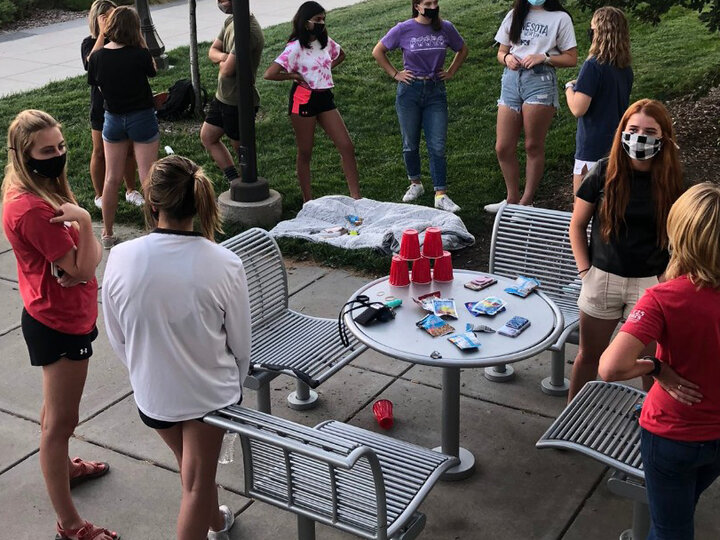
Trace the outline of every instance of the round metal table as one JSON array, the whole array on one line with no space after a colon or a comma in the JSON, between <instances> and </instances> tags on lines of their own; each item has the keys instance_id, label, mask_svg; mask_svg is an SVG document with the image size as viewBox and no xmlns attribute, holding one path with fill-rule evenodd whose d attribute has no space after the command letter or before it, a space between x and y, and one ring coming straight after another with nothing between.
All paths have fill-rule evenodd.
<instances>
[{"instance_id":1,"label":"round metal table","mask_svg":"<svg viewBox=\"0 0 720 540\"><path fill-rule=\"evenodd\" d=\"M345 315L344 320L348 329L358 340L380 353L408 362L442 368L442 429L441 446L435 449L460 458L460 464L449 470L442 478L446 480L460 480L473 475L475 460L471 452L461 447L459 441L460 395L460 368L486 368L486 377L492 380L505 380L512 375L512 368L504 365L537 355L555 343L564 326L563 316L556 304L542 292L536 291L524 299L507 293L503 290L512 285L514 280L486 273L455 269L453 282L432 282L423 286L413 283L406 287L390 287L387 276L371 282L354 293L350 300L359 295L367 295L371 302L385 302L388 296L402 299L402 306L395 310L396 318L387 323L377 322L367 326L358 325L353 319L362 309ZM512 316L518 315L529 319L531 324L523 333L514 338L496 334L477 332L482 344L480 348L469 352L460 350L447 339L451 334L435 338L414 324L428 313L415 304L412 299L439 290L441 298L454 298L459 319L444 318L455 329L455 333L463 333L468 322L485 324L498 331ZM463 304L481 300L488 296L497 296L507 303L506 310L492 317L473 316ZM465 283L480 276L492 276L498 283L480 291L473 291L464 287Z\"/></svg>"}]
</instances>

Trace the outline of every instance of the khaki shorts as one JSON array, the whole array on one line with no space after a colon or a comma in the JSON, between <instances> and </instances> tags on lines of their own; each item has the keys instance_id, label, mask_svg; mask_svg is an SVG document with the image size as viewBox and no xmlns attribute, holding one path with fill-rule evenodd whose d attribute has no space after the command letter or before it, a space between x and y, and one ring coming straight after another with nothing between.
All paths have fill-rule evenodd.
<instances>
[{"instance_id":1,"label":"khaki shorts","mask_svg":"<svg viewBox=\"0 0 720 540\"><path fill-rule=\"evenodd\" d=\"M586 314L599 319L610 320L627 318L636 303L644 293L646 289L658 283L657 276L637 278L626 278L606 272L595 267L591 267L582 280L582 287L577 303L578 307Z\"/></svg>"}]
</instances>

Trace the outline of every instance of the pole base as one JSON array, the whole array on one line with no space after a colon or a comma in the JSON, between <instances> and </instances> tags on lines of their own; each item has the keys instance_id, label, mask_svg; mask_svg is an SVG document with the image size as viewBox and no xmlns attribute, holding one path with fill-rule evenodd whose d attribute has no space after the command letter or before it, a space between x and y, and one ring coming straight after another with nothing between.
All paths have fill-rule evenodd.
<instances>
[{"instance_id":1,"label":"pole base","mask_svg":"<svg viewBox=\"0 0 720 540\"><path fill-rule=\"evenodd\" d=\"M245 227L253 227L257 226L267 228L271 228L279 222L282 216L282 199L280 194L274 190L270 190L270 196L264 200L257 202L237 202L232 200L230 190L220 193L218 200L218 204L224 223L235 223Z\"/></svg>"},{"instance_id":2,"label":"pole base","mask_svg":"<svg viewBox=\"0 0 720 540\"><path fill-rule=\"evenodd\" d=\"M553 384L551 377L544 378L541 383L541 388L542 392L548 395L555 396L566 396L569 391L569 381L567 378L563 378L562 384L558 386Z\"/></svg>"},{"instance_id":3,"label":"pole base","mask_svg":"<svg viewBox=\"0 0 720 540\"><path fill-rule=\"evenodd\" d=\"M269 183L266 179L258 177L255 182L244 182L240 179L233 180L230 185L230 197L233 202L259 202L268 199L270 195Z\"/></svg>"},{"instance_id":4,"label":"pole base","mask_svg":"<svg viewBox=\"0 0 720 540\"><path fill-rule=\"evenodd\" d=\"M457 481L465 479L473 475L475 470L475 458L471 452L464 448L460 447L458 457L461 463L447 470L441 477L441 481ZM442 447L435 447L432 451L442 452Z\"/></svg>"},{"instance_id":5,"label":"pole base","mask_svg":"<svg viewBox=\"0 0 720 540\"><path fill-rule=\"evenodd\" d=\"M306 399L301 399L297 397L297 393L298 392L294 391L289 394L287 399L288 405L291 409L298 410L307 410L317 407L318 395L314 390L309 390L309 397Z\"/></svg>"},{"instance_id":6,"label":"pole base","mask_svg":"<svg viewBox=\"0 0 720 540\"><path fill-rule=\"evenodd\" d=\"M484 375L487 379L493 382L507 382L513 379L515 375L514 368L506 364L503 371L498 370L497 366L485 368Z\"/></svg>"}]
</instances>

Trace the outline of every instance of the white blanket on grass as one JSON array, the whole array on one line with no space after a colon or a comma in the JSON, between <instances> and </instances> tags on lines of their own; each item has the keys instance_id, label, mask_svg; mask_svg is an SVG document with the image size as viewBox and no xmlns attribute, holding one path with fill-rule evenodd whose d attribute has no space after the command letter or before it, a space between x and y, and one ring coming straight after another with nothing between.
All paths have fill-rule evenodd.
<instances>
[{"instance_id":1,"label":"white blanket on grass","mask_svg":"<svg viewBox=\"0 0 720 540\"><path fill-rule=\"evenodd\" d=\"M365 198L358 200L345 196L334 195L312 200L306 203L294 219L283 221L270 231L271 236L299 238L314 242L322 242L348 249L370 248L388 254L398 252L403 229L413 228L419 231L421 246L424 239L424 231L428 226L441 227L444 250L454 250L473 245L475 240L459 217L451 213L419 205L381 202ZM358 235L345 234L335 237L325 237L324 229L341 226L349 230L358 230ZM358 227L352 226L346 218L349 214L363 218L363 223Z\"/></svg>"}]
</instances>

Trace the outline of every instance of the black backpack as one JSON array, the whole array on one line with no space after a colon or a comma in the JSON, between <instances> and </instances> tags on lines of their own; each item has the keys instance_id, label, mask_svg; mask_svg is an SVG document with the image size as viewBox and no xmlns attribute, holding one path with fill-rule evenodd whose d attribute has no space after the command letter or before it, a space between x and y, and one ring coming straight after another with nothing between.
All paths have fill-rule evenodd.
<instances>
[{"instance_id":1,"label":"black backpack","mask_svg":"<svg viewBox=\"0 0 720 540\"><path fill-rule=\"evenodd\" d=\"M191 117L196 109L195 96L190 79L182 79L175 82L169 89L167 98L162 105L157 108L157 117L162 120L176 120L185 117ZM201 88L202 104L200 105L203 109L207 100L207 94L205 90Z\"/></svg>"}]
</instances>

